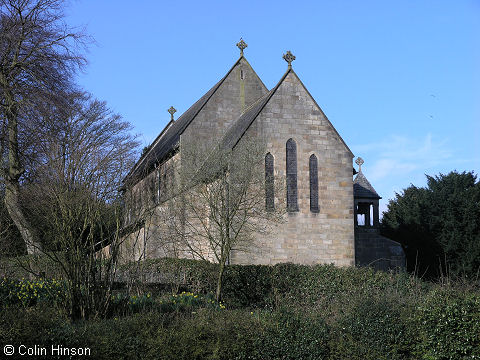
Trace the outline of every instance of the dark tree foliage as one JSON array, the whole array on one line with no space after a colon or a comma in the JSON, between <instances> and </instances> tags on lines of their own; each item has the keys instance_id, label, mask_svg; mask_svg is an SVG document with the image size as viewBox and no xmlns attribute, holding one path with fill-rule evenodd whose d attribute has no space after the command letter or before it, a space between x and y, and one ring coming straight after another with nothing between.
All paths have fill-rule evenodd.
<instances>
[{"instance_id":1,"label":"dark tree foliage","mask_svg":"<svg viewBox=\"0 0 480 360\"><path fill-rule=\"evenodd\" d=\"M407 270L431 278L448 275L453 276L464 276L475 279L480 274L480 183L473 172L464 172L460 173L453 171L446 175L427 176L427 188L421 188L411 185L400 194L396 194L396 198L390 202L382 220L382 233L392 239L401 243L405 251L407 259Z\"/></svg>"}]
</instances>

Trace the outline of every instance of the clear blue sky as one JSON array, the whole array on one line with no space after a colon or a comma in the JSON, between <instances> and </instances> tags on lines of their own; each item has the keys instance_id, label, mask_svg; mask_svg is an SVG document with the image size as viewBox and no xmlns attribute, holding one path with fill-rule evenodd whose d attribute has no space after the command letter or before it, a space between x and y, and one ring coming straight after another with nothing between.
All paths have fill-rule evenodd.
<instances>
[{"instance_id":1,"label":"clear blue sky","mask_svg":"<svg viewBox=\"0 0 480 360\"><path fill-rule=\"evenodd\" d=\"M382 211L395 193L410 185L425 186L425 174L447 173L452 170L480 172L480 0L322 1L163 1L84 0L72 2L67 9L67 22L73 26L85 26L87 31L96 41L87 54L89 65L79 77L79 83L131 123L145 146L153 140L169 120L168 108L172 105L177 108L177 118L224 75L238 58L239 52L235 45L242 36L248 44L244 54L269 89L275 85L287 68L281 54L290 49L297 58L292 66L355 155L365 158L364 173L383 199Z\"/></svg>"}]
</instances>

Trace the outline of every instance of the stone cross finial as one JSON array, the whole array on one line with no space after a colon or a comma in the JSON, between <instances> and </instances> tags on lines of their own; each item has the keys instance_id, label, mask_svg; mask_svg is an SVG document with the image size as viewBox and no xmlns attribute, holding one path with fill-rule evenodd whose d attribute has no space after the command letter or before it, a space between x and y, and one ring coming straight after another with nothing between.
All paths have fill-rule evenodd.
<instances>
[{"instance_id":1,"label":"stone cross finial","mask_svg":"<svg viewBox=\"0 0 480 360\"><path fill-rule=\"evenodd\" d=\"M361 172L361 166L363 165L364 161L361 157L357 157L356 161L355 162L359 167L359 172Z\"/></svg>"},{"instance_id":2,"label":"stone cross finial","mask_svg":"<svg viewBox=\"0 0 480 360\"><path fill-rule=\"evenodd\" d=\"M167 110L169 112L171 116L171 119L173 122L174 118L174 114L177 110L172 106Z\"/></svg>"},{"instance_id":3,"label":"stone cross finial","mask_svg":"<svg viewBox=\"0 0 480 360\"><path fill-rule=\"evenodd\" d=\"M244 49L248 47L247 43L242 39L244 38L241 38L239 42L235 45L240 49L240 56L243 56Z\"/></svg>"},{"instance_id":4,"label":"stone cross finial","mask_svg":"<svg viewBox=\"0 0 480 360\"><path fill-rule=\"evenodd\" d=\"M292 67L291 62L295 60L297 58L290 52L292 51L287 51L287 53L285 54L283 54L283 58L288 64L288 68L291 69Z\"/></svg>"}]
</instances>

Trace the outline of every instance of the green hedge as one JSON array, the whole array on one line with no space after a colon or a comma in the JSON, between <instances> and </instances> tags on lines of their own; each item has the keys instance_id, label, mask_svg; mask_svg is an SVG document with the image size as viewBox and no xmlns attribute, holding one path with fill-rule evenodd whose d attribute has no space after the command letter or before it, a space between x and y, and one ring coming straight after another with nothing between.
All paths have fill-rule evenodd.
<instances>
[{"instance_id":1,"label":"green hedge","mask_svg":"<svg viewBox=\"0 0 480 360\"><path fill-rule=\"evenodd\" d=\"M142 312L153 311L163 313L196 311L194 310L201 308L206 308L214 310L222 310L226 308L222 302L215 302L213 294L196 294L189 292L183 292L179 294L155 297L148 293L140 295L128 295L124 293L118 293L112 296L112 299L107 317L123 316L130 315Z\"/></svg>"},{"instance_id":2,"label":"green hedge","mask_svg":"<svg viewBox=\"0 0 480 360\"><path fill-rule=\"evenodd\" d=\"M373 359L379 359L392 360L409 358L413 352L415 341L409 327L413 323L409 320L413 307L400 306L395 300L376 296L355 298L355 303L338 317L337 321L332 326L332 330L335 334L332 338L332 359L350 359L354 360Z\"/></svg>"},{"instance_id":3,"label":"green hedge","mask_svg":"<svg viewBox=\"0 0 480 360\"><path fill-rule=\"evenodd\" d=\"M15 279L29 278L34 274L38 275L42 277L60 279L64 278L65 275L59 262L63 260L63 254L59 253L53 254L44 254L39 254L24 255L16 257L10 257L0 258L0 277L5 277ZM54 261L55 257L60 261Z\"/></svg>"},{"instance_id":4,"label":"green hedge","mask_svg":"<svg viewBox=\"0 0 480 360\"><path fill-rule=\"evenodd\" d=\"M479 358L480 340L480 310L478 290L464 288L460 286L442 286L422 281L405 273L376 272L368 268L338 268L332 265L303 266L286 263L273 266L247 266L233 265L226 267L223 298L229 309L262 309L276 313L285 309L292 311L302 310L323 317L328 325L329 341L329 359L348 359L448 359ZM164 259L150 262L150 266L161 272L167 273L180 270L184 288L202 292L213 292L216 281L216 268L214 264L189 260ZM264 342L264 349L275 347ZM283 317L277 318L277 324L282 324ZM254 337L253 344L257 344L259 338ZM442 321L447 315L449 320Z\"/></svg>"},{"instance_id":5,"label":"green hedge","mask_svg":"<svg viewBox=\"0 0 480 360\"><path fill-rule=\"evenodd\" d=\"M194 313L163 313L155 312L105 320L95 320L70 324L68 320L57 313L43 309L39 311L20 311L14 314L0 312L0 342L5 344L49 347L53 344L61 344L65 347L87 347L91 349L92 357L96 359L249 359L326 359L328 355L328 328L323 320L302 314L286 313L253 313L240 310L230 311L218 311L201 309ZM43 331L37 331L39 326Z\"/></svg>"},{"instance_id":6,"label":"green hedge","mask_svg":"<svg viewBox=\"0 0 480 360\"><path fill-rule=\"evenodd\" d=\"M463 292L439 288L429 293L415 311L411 325L419 330L417 334L419 340L417 348L417 354L425 359L480 359L480 294L472 292Z\"/></svg>"},{"instance_id":7,"label":"green hedge","mask_svg":"<svg viewBox=\"0 0 480 360\"><path fill-rule=\"evenodd\" d=\"M195 311L169 312L150 311L133 315L102 320L72 323L62 314L42 305L31 308L9 308L0 311L0 343L49 346L54 343L69 347L91 347L93 357L97 359L326 359L334 360L341 359L479 359L480 340L478 336L479 310L478 299L471 295L436 298L413 312L407 311L392 299L364 299L333 318L325 318L321 311L305 311L301 309L255 310L217 310L205 308L190 308Z\"/></svg>"},{"instance_id":8,"label":"green hedge","mask_svg":"<svg viewBox=\"0 0 480 360\"><path fill-rule=\"evenodd\" d=\"M382 272L376 272L369 268L357 268L349 267L339 268L332 265L318 265L310 266L285 263L272 266L266 265L228 265L225 270L223 292L223 299L229 307L241 308L245 307L260 308L273 308L280 305L291 304L309 306L328 303L342 295L348 301L353 295L379 293L393 293L408 296L418 293L428 292L432 285L421 281L404 273L399 274ZM166 259L145 260L142 264L140 278L163 283L162 287L174 292L181 290L204 294L214 292L217 278L217 265L208 262L185 259ZM124 277L129 273L129 269L136 268L139 264L133 263L123 266L122 271Z\"/></svg>"},{"instance_id":9,"label":"green hedge","mask_svg":"<svg viewBox=\"0 0 480 360\"><path fill-rule=\"evenodd\" d=\"M164 277L172 279L183 288L196 288L196 292L155 296L141 295L137 297L119 295L117 311L112 313L109 319L72 323L54 307L45 307L45 301L30 307L12 306L0 309L0 343L50 344L90 347L95 358L146 359L370 359L480 359L480 291L474 287L425 283L406 274L375 272L369 269L337 268L331 265L306 266L287 264L271 266L228 266L225 278L224 298L227 308L214 303L211 295L215 282L215 265L201 262L167 260L150 262L149 266Z\"/></svg>"}]
</instances>

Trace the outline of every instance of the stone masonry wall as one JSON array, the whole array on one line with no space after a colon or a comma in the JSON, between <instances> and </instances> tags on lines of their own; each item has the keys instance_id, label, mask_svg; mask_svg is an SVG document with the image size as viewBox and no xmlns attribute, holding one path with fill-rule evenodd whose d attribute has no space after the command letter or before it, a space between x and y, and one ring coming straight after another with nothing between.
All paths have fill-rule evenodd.
<instances>
[{"instance_id":1,"label":"stone masonry wall","mask_svg":"<svg viewBox=\"0 0 480 360\"><path fill-rule=\"evenodd\" d=\"M385 271L405 268L405 256L402 248L400 244L392 240L380 235L379 229L366 226L357 226L355 230L355 236L356 266L371 266L376 269Z\"/></svg>"},{"instance_id":2,"label":"stone masonry wall","mask_svg":"<svg viewBox=\"0 0 480 360\"><path fill-rule=\"evenodd\" d=\"M239 117L245 107L249 105L268 92L265 86L246 59L242 57L220 86L190 124L181 136L181 151L166 163L160 165L160 168L171 165L179 166L182 157L185 166L192 162L200 165L205 156L205 149L210 149L212 145L218 141L235 119ZM123 252L134 258L141 256L148 258L153 258L165 256L177 256L178 252L168 241L168 230L162 220L162 214L161 202L157 199L155 204L150 200L156 196L151 191L152 183L156 193L158 186L157 168L132 187L126 194L127 204L130 213L129 222L133 222L140 216L146 219L144 227L133 232L126 238ZM157 208L152 211L152 206Z\"/></svg>"},{"instance_id":3,"label":"stone masonry wall","mask_svg":"<svg viewBox=\"0 0 480 360\"><path fill-rule=\"evenodd\" d=\"M268 92L266 87L248 63L245 58L241 58L240 61L230 73L204 107L192 121L181 137L182 144L197 143L201 143L204 149L210 149L211 146L219 141L226 131L229 126L239 117L245 107L252 103ZM196 154L200 157L203 154Z\"/></svg>"},{"instance_id":4,"label":"stone masonry wall","mask_svg":"<svg viewBox=\"0 0 480 360\"><path fill-rule=\"evenodd\" d=\"M295 140L297 147L297 157L298 211L285 214L285 222L277 225L276 230L265 237L259 237L250 252L237 252L232 255L230 262L244 264L273 264L281 262L290 262L306 264L325 263L333 263L341 266L354 265L354 245L352 155L301 83L295 73L290 72L247 132L246 136L257 136L267 143L267 150L274 156L274 173L276 177L285 179L286 157L286 141L291 138ZM319 213L310 212L309 165L309 156L314 153L318 159ZM278 205L280 195L285 198L286 192L275 194L275 201Z\"/></svg>"},{"instance_id":5,"label":"stone masonry wall","mask_svg":"<svg viewBox=\"0 0 480 360\"><path fill-rule=\"evenodd\" d=\"M134 230L129 233L125 238L121 247L121 253L122 261L137 260L140 258L156 258L170 255L170 246L165 241L165 236L166 230L161 221L159 216L161 203L170 190L167 186L160 186L159 181L163 184L167 182L175 181L175 174L177 167L180 162L180 154L177 153L152 171L145 177L128 189L125 194L126 204L126 221L125 226L133 226ZM145 224L141 227L135 225L140 218ZM165 173L170 171L169 176Z\"/></svg>"}]
</instances>

